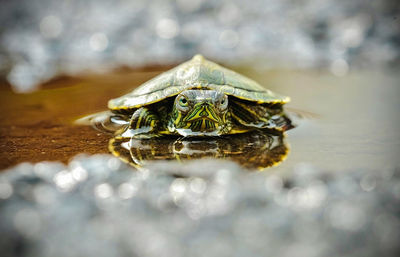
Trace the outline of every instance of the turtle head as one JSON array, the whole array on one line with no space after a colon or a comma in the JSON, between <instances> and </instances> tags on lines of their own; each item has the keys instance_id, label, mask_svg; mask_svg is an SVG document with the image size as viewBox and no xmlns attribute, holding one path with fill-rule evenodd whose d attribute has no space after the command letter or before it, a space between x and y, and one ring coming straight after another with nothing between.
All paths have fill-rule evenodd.
<instances>
[{"instance_id":1,"label":"turtle head","mask_svg":"<svg viewBox=\"0 0 400 257\"><path fill-rule=\"evenodd\" d=\"M218 135L223 134L229 124L228 99L227 95L219 91L198 89L199 90L187 90L182 92L176 96L168 127L170 131L176 131L183 136L212 135Z\"/></svg>"}]
</instances>

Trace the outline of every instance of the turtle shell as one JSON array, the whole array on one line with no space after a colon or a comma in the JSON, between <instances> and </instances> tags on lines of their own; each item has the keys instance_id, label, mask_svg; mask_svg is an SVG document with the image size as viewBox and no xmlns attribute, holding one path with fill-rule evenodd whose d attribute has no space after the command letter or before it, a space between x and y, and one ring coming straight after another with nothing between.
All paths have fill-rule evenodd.
<instances>
[{"instance_id":1,"label":"turtle shell","mask_svg":"<svg viewBox=\"0 0 400 257\"><path fill-rule=\"evenodd\" d=\"M194 89L210 89L220 91L228 95L249 101L260 103L278 103L283 104L290 101L289 97L283 96L266 89L254 81L233 71L207 60L202 55L195 55L192 59L170 70L159 75L138 87L131 92L118 98L112 99L108 102L108 107L112 110L129 109L133 109L152 104L176 95L185 90Z\"/></svg>"}]
</instances>

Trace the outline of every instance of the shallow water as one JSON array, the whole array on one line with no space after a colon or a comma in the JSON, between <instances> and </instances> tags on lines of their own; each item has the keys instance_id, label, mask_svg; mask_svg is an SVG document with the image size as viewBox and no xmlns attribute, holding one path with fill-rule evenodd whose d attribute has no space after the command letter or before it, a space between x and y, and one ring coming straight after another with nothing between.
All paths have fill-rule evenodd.
<instances>
[{"instance_id":1,"label":"shallow water","mask_svg":"<svg viewBox=\"0 0 400 257\"><path fill-rule=\"evenodd\" d=\"M288 132L287 139L290 151L285 161L271 169L282 171L290 170L299 163L311 163L323 169L336 170L348 170L353 168L384 169L399 165L400 141L400 118L398 112L400 105L398 98L400 94L400 76L392 72L378 71L355 71L344 77L336 77L325 71L279 71L242 69L236 70L254 79L274 91L291 96L292 102L286 106L292 111L301 113L303 118L296 120L298 127ZM89 75L78 78L60 78L42 86L41 90L30 94L22 95L11 92L6 84L1 85L0 107L2 115L0 119L0 165L1 169L26 161L35 162L46 160L59 160L65 162L78 153L107 153L110 136L96 131L89 127L72 125L75 118L105 109L108 99L119 96L158 74L164 69L152 68L147 70L121 71L104 75ZM243 165L249 167L253 165Z\"/></svg>"}]
</instances>

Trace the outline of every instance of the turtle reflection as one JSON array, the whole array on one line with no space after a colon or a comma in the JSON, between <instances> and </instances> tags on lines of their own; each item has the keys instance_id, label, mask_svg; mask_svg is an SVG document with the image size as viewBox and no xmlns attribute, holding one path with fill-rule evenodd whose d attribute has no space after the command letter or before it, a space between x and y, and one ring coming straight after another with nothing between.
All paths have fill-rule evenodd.
<instances>
[{"instance_id":1,"label":"turtle reflection","mask_svg":"<svg viewBox=\"0 0 400 257\"><path fill-rule=\"evenodd\" d=\"M211 138L196 138L192 137L186 138L166 137L147 139L138 139L134 138L130 139L116 137L110 140L109 144L109 148L112 153L124 161L136 166L143 166L147 161L158 160L172 160L176 159L182 161L193 159L208 158L214 158L229 159L238 163L246 168L255 169L261 169L276 165L285 159L288 153L288 148L285 142L285 138L284 134L274 135L259 131L255 131L250 133L245 134Z\"/></svg>"}]
</instances>

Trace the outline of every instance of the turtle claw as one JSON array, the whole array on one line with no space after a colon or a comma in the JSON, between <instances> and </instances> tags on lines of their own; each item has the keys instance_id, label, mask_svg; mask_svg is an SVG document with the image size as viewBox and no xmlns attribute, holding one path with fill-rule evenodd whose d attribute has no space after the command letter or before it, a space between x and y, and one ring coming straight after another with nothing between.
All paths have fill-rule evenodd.
<instances>
[{"instance_id":1,"label":"turtle claw","mask_svg":"<svg viewBox=\"0 0 400 257\"><path fill-rule=\"evenodd\" d=\"M116 131L120 131L125 128L126 128L129 123L124 117L114 113L110 111L103 111L86 116L75 121L75 124L80 125L90 125L97 130L102 132L109 133L115 133Z\"/></svg>"}]
</instances>

